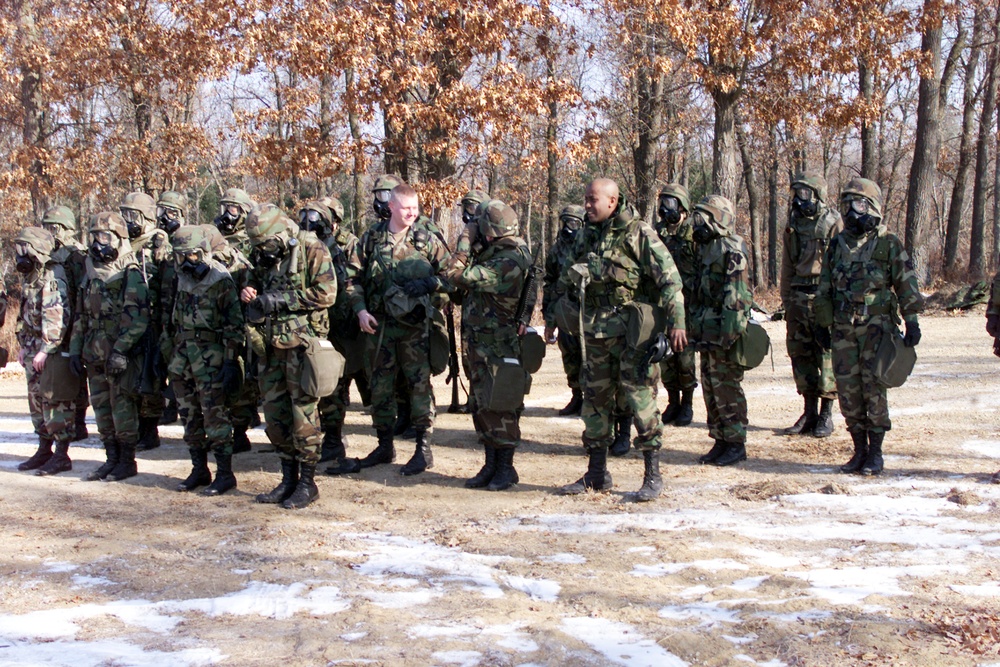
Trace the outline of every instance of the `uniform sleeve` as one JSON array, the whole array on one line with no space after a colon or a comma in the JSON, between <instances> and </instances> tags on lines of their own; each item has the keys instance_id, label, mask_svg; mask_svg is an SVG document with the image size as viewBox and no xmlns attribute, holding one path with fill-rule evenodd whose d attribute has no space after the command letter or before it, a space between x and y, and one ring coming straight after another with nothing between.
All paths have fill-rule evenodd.
<instances>
[{"instance_id":1,"label":"uniform sleeve","mask_svg":"<svg viewBox=\"0 0 1000 667\"><path fill-rule=\"evenodd\" d=\"M652 229L645 225L640 225L639 244L640 244L638 256L641 262L650 274L659 293L659 306L665 310L671 329L685 330L686 326L682 279L669 251Z\"/></svg>"},{"instance_id":2,"label":"uniform sleeve","mask_svg":"<svg viewBox=\"0 0 1000 667\"><path fill-rule=\"evenodd\" d=\"M547 326L555 326L553 307L560 294L558 287L558 280L561 269L560 254L556 249L558 246L554 245L550 250L546 258L542 286L543 299L542 304L542 310Z\"/></svg>"},{"instance_id":3,"label":"uniform sleeve","mask_svg":"<svg viewBox=\"0 0 1000 667\"><path fill-rule=\"evenodd\" d=\"M721 338L720 343L723 348L727 349L746 331L753 299L746 278L748 263L746 255L740 251L734 250L727 253L725 259L725 281L723 286L722 303L722 318L720 334Z\"/></svg>"},{"instance_id":4,"label":"uniform sleeve","mask_svg":"<svg viewBox=\"0 0 1000 667\"><path fill-rule=\"evenodd\" d=\"M354 247L352 251L347 253L347 265L346 269L348 298L354 312L359 313L367 308L365 297L364 278L365 272L364 267L369 258L365 256L364 249L370 232L365 232L361 239Z\"/></svg>"},{"instance_id":5,"label":"uniform sleeve","mask_svg":"<svg viewBox=\"0 0 1000 667\"><path fill-rule=\"evenodd\" d=\"M73 323L69 347L69 351L71 355L81 355L88 325L88 321L84 314L84 310L83 305L86 292L86 281L83 280L76 291L76 302L73 306Z\"/></svg>"},{"instance_id":6,"label":"uniform sleeve","mask_svg":"<svg viewBox=\"0 0 1000 667\"><path fill-rule=\"evenodd\" d=\"M217 283L217 287L220 291L217 301L217 308L224 326L223 335L223 341L226 351L226 358L232 360L237 358L244 350L246 342L246 332L242 306L238 296L238 290L233 280L221 280Z\"/></svg>"},{"instance_id":7,"label":"uniform sleeve","mask_svg":"<svg viewBox=\"0 0 1000 667\"><path fill-rule=\"evenodd\" d=\"M456 284L473 292L498 293L507 291L512 283L520 283L524 278L525 273L519 264L511 257L496 256L483 263L478 263L468 267L456 277Z\"/></svg>"},{"instance_id":8,"label":"uniform sleeve","mask_svg":"<svg viewBox=\"0 0 1000 667\"><path fill-rule=\"evenodd\" d=\"M832 326L834 321L834 299L832 275L832 271L835 260L837 241L835 236L833 241L828 246L821 270L814 307L815 315L818 326L826 328Z\"/></svg>"},{"instance_id":9,"label":"uniform sleeve","mask_svg":"<svg viewBox=\"0 0 1000 667\"><path fill-rule=\"evenodd\" d=\"M287 291L283 293L287 307L291 312L320 310L330 308L336 301L337 289L337 281L332 259L328 249L322 242L317 241L302 248L303 254L298 261L306 261L305 271L307 279L305 287Z\"/></svg>"},{"instance_id":10,"label":"uniform sleeve","mask_svg":"<svg viewBox=\"0 0 1000 667\"><path fill-rule=\"evenodd\" d=\"M117 338L114 344L113 350L122 354L128 354L146 331L150 322L149 290L140 272L134 268L128 268L126 272L126 285L123 295L123 305L120 317Z\"/></svg>"},{"instance_id":11,"label":"uniform sleeve","mask_svg":"<svg viewBox=\"0 0 1000 667\"><path fill-rule=\"evenodd\" d=\"M893 288L897 297L901 314L905 321L916 321L919 313L923 310L924 300L919 290L919 284L913 264L898 238L893 236L890 253L890 274Z\"/></svg>"},{"instance_id":12,"label":"uniform sleeve","mask_svg":"<svg viewBox=\"0 0 1000 667\"><path fill-rule=\"evenodd\" d=\"M70 307L68 286L65 281L59 278L52 278L45 281L42 290L41 334L42 344L41 351L50 354L56 353L66 334L69 326Z\"/></svg>"}]
</instances>

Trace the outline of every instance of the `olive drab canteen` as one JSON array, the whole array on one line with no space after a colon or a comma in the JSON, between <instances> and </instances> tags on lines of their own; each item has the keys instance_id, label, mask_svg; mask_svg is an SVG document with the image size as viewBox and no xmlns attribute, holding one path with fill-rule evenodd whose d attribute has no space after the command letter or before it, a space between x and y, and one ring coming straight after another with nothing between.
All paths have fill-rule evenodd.
<instances>
[{"instance_id":1,"label":"olive drab canteen","mask_svg":"<svg viewBox=\"0 0 1000 667\"><path fill-rule=\"evenodd\" d=\"M917 356L915 347L907 347L904 343L904 339L897 331L885 334L877 350L873 366L873 374L877 382L887 388L895 388L903 385L913 370Z\"/></svg>"},{"instance_id":2,"label":"olive drab canteen","mask_svg":"<svg viewBox=\"0 0 1000 667\"><path fill-rule=\"evenodd\" d=\"M682 209L686 212L691 212L690 193L686 187L677 183L669 183L664 185L659 194L659 197L673 197L677 199Z\"/></svg>"},{"instance_id":3,"label":"olive drab canteen","mask_svg":"<svg viewBox=\"0 0 1000 667\"><path fill-rule=\"evenodd\" d=\"M108 211L104 211L99 213L92 217L88 229L89 232L108 231L125 240L129 238L127 226L125 221L119 213Z\"/></svg>"},{"instance_id":4,"label":"olive drab canteen","mask_svg":"<svg viewBox=\"0 0 1000 667\"><path fill-rule=\"evenodd\" d=\"M867 200L870 205L869 215L881 219L882 217L882 195L880 187L873 181L863 178L858 177L852 179L846 184L841 193L841 202L847 202L859 198Z\"/></svg>"},{"instance_id":5,"label":"olive drab canteen","mask_svg":"<svg viewBox=\"0 0 1000 667\"><path fill-rule=\"evenodd\" d=\"M77 226L75 217L71 209L65 206L54 206L45 211L42 220L42 224L55 224L70 230L76 230Z\"/></svg>"},{"instance_id":6,"label":"olive drab canteen","mask_svg":"<svg viewBox=\"0 0 1000 667\"><path fill-rule=\"evenodd\" d=\"M818 200L824 203L828 202L828 186L826 180L820 175L806 172L802 172L795 175L791 181L790 188L793 190L800 187L807 187L814 192Z\"/></svg>"},{"instance_id":7,"label":"olive drab canteen","mask_svg":"<svg viewBox=\"0 0 1000 667\"><path fill-rule=\"evenodd\" d=\"M146 219L152 221L156 219L156 201L149 195L143 192L136 191L125 195L119 207L138 211Z\"/></svg>"},{"instance_id":8,"label":"olive drab canteen","mask_svg":"<svg viewBox=\"0 0 1000 667\"><path fill-rule=\"evenodd\" d=\"M224 205L229 204L234 204L240 207L244 213L249 214L253 208L254 202L244 190L236 188L227 189L220 200L220 204Z\"/></svg>"},{"instance_id":9,"label":"olive drab canteen","mask_svg":"<svg viewBox=\"0 0 1000 667\"><path fill-rule=\"evenodd\" d=\"M182 216L186 217L188 202L187 196L181 193L173 191L164 191L157 202L157 206L177 209L181 211Z\"/></svg>"},{"instance_id":10,"label":"olive drab canteen","mask_svg":"<svg viewBox=\"0 0 1000 667\"><path fill-rule=\"evenodd\" d=\"M493 199L484 205L479 218L480 231L485 235L497 238L515 235L519 232L517 215L512 208L502 201Z\"/></svg>"}]
</instances>

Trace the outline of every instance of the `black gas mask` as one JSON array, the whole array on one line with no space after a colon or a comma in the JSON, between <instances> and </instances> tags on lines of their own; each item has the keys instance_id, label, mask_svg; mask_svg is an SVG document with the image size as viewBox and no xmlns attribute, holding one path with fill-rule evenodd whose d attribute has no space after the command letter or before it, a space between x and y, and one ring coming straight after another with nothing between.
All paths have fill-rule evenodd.
<instances>
[{"instance_id":1,"label":"black gas mask","mask_svg":"<svg viewBox=\"0 0 1000 667\"><path fill-rule=\"evenodd\" d=\"M680 201L675 197L671 196L664 196L659 198L658 215L662 225L672 227L678 224L681 219Z\"/></svg>"},{"instance_id":2,"label":"black gas mask","mask_svg":"<svg viewBox=\"0 0 1000 667\"><path fill-rule=\"evenodd\" d=\"M266 269L270 269L276 266L283 258L285 254L285 246L277 239L272 238L265 241L256 246L252 254L252 260L255 265Z\"/></svg>"},{"instance_id":3,"label":"black gas mask","mask_svg":"<svg viewBox=\"0 0 1000 667\"><path fill-rule=\"evenodd\" d=\"M157 220L159 227L171 235L179 229L183 221L183 217L180 210L171 207L157 206Z\"/></svg>"},{"instance_id":4,"label":"black gas mask","mask_svg":"<svg viewBox=\"0 0 1000 667\"><path fill-rule=\"evenodd\" d=\"M113 244L113 233L109 231L95 231L90 233L90 238L91 242L88 251L91 258L95 263L104 264L115 261L119 255L118 249Z\"/></svg>"},{"instance_id":5,"label":"black gas mask","mask_svg":"<svg viewBox=\"0 0 1000 667\"><path fill-rule=\"evenodd\" d=\"M221 204L220 215L214 219L213 223L224 236L229 236L237 232L239 224L243 218L243 211L237 204Z\"/></svg>"},{"instance_id":6,"label":"black gas mask","mask_svg":"<svg viewBox=\"0 0 1000 667\"><path fill-rule=\"evenodd\" d=\"M121 207L120 212L123 219L125 220L130 241L136 239L143 233L142 215L138 210Z\"/></svg>"},{"instance_id":7,"label":"black gas mask","mask_svg":"<svg viewBox=\"0 0 1000 667\"><path fill-rule=\"evenodd\" d=\"M462 222L467 225L477 221L476 212L478 207L478 203L474 201L468 200L462 203L463 208L462 213Z\"/></svg>"},{"instance_id":8,"label":"black gas mask","mask_svg":"<svg viewBox=\"0 0 1000 667\"><path fill-rule=\"evenodd\" d=\"M196 281L200 281L206 277L210 271L210 266L205 262L200 253L196 252L177 252L175 256L178 268L180 272L191 277Z\"/></svg>"},{"instance_id":9,"label":"black gas mask","mask_svg":"<svg viewBox=\"0 0 1000 667\"><path fill-rule=\"evenodd\" d=\"M719 236L712 225L709 217L700 211L696 211L693 217L692 234L692 238L696 243L703 244L708 243Z\"/></svg>"},{"instance_id":10,"label":"black gas mask","mask_svg":"<svg viewBox=\"0 0 1000 667\"><path fill-rule=\"evenodd\" d=\"M24 275L30 274L37 266L35 259L31 257L28 253L29 248L27 243L19 242L15 244L15 270Z\"/></svg>"},{"instance_id":11,"label":"black gas mask","mask_svg":"<svg viewBox=\"0 0 1000 667\"><path fill-rule=\"evenodd\" d=\"M58 249L64 244L60 238L60 235L64 228L60 225L53 223L42 223L42 228L49 232L52 236L54 241L54 250Z\"/></svg>"},{"instance_id":12,"label":"black gas mask","mask_svg":"<svg viewBox=\"0 0 1000 667\"><path fill-rule=\"evenodd\" d=\"M299 212L299 222L301 227L307 231L315 233L319 239L324 239L330 235L331 229L324 219L320 212L314 209L301 209Z\"/></svg>"},{"instance_id":13,"label":"black gas mask","mask_svg":"<svg viewBox=\"0 0 1000 667\"><path fill-rule=\"evenodd\" d=\"M389 208L389 202L391 195L391 190L378 190L374 192L373 209L380 220L389 220L391 217L391 212Z\"/></svg>"},{"instance_id":14,"label":"black gas mask","mask_svg":"<svg viewBox=\"0 0 1000 667\"><path fill-rule=\"evenodd\" d=\"M879 223L879 218L875 217L870 214L870 204L867 200L858 198L851 200L844 219L845 229L854 236L859 237L869 234L876 229Z\"/></svg>"},{"instance_id":15,"label":"black gas mask","mask_svg":"<svg viewBox=\"0 0 1000 667\"><path fill-rule=\"evenodd\" d=\"M814 192L810 187L800 186L794 189L794 197L792 201L792 207L800 217L811 218L817 214L818 210L818 200Z\"/></svg>"},{"instance_id":16,"label":"black gas mask","mask_svg":"<svg viewBox=\"0 0 1000 667\"><path fill-rule=\"evenodd\" d=\"M574 239L579 230L582 222L577 218L572 216L564 216L560 218L561 226L560 234L568 241Z\"/></svg>"}]
</instances>

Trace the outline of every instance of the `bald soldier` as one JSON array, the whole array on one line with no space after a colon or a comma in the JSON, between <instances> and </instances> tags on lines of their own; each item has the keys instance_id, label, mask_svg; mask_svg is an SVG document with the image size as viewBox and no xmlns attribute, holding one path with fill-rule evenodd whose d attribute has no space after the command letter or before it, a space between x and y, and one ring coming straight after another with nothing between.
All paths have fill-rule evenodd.
<instances>
[{"instance_id":1,"label":"bald soldier","mask_svg":"<svg viewBox=\"0 0 1000 667\"><path fill-rule=\"evenodd\" d=\"M611 488L612 480L606 466L609 447L613 440L613 419L617 394L621 394L632 411L637 433L635 448L643 453L645 468L643 483L636 497L640 501L652 501L663 491L658 458L662 428L653 390L660 374L656 363L666 354L668 330L669 345L681 351L687 343L681 278L666 247L621 194L614 180L599 178L590 183L586 190L584 228L577 234L560 280L566 290L558 311L563 314L559 326L572 331L574 310L582 336L583 443L589 455L588 470L580 480L561 489L567 495Z\"/></svg>"}]
</instances>

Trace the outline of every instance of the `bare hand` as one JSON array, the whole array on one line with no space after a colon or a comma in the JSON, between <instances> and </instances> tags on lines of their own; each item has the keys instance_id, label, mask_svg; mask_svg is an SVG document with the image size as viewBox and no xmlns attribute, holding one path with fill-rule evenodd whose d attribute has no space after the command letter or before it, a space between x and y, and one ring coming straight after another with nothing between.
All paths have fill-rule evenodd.
<instances>
[{"instance_id":1,"label":"bare hand","mask_svg":"<svg viewBox=\"0 0 1000 667\"><path fill-rule=\"evenodd\" d=\"M20 349L18 355L18 363L23 367L24 365L25 351L24 349Z\"/></svg>"},{"instance_id":2,"label":"bare hand","mask_svg":"<svg viewBox=\"0 0 1000 667\"><path fill-rule=\"evenodd\" d=\"M248 303L257 297L257 290L254 288L249 286L242 289L240 293L240 300L244 303Z\"/></svg>"},{"instance_id":3,"label":"bare hand","mask_svg":"<svg viewBox=\"0 0 1000 667\"><path fill-rule=\"evenodd\" d=\"M377 321L375 317L370 314L367 310L363 310L358 313L358 319L359 325L362 331L369 334L375 334L379 323Z\"/></svg>"},{"instance_id":4,"label":"bare hand","mask_svg":"<svg viewBox=\"0 0 1000 667\"><path fill-rule=\"evenodd\" d=\"M684 350L688 343L685 329L673 329L669 334L670 341L672 350L676 353Z\"/></svg>"},{"instance_id":5,"label":"bare hand","mask_svg":"<svg viewBox=\"0 0 1000 667\"><path fill-rule=\"evenodd\" d=\"M42 372L44 368L48 355L43 351L39 351L35 356L32 363L33 367L36 372Z\"/></svg>"},{"instance_id":6,"label":"bare hand","mask_svg":"<svg viewBox=\"0 0 1000 667\"><path fill-rule=\"evenodd\" d=\"M552 327L546 326L544 332L544 339L547 344L552 344L556 343L557 339L556 328Z\"/></svg>"}]
</instances>

